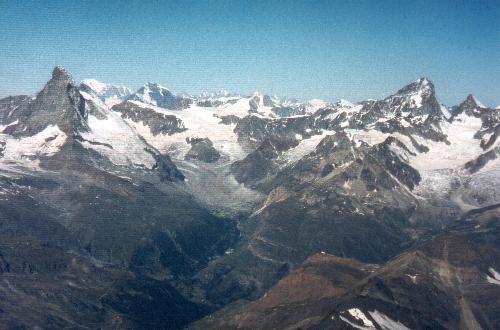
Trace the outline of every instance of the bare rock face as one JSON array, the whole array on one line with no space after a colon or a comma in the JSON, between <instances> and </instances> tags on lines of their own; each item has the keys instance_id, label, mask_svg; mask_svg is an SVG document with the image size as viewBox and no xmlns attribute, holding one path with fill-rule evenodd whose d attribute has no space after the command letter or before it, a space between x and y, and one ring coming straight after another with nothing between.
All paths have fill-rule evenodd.
<instances>
[{"instance_id":1,"label":"bare rock face","mask_svg":"<svg viewBox=\"0 0 500 330\"><path fill-rule=\"evenodd\" d=\"M122 118L131 120L135 122L140 122L149 127L153 135L163 134L166 135L170 135L181 132L186 130L181 120L176 117L175 116L157 112L147 108L147 105L141 106L128 101L125 101L117 105L113 106L113 110L121 113Z\"/></svg>"},{"instance_id":2,"label":"bare rock face","mask_svg":"<svg viewBox=\"0 0 500 330\"><path fill-rule=\"evenodd\" d=\"M193 138L186 141L191 145L191 149L188 152L185 157L186 160L190 160L194 159L199 160L203 162L208 163L216 162L220 158L220 154L214 147L211 140L207 138Z\"/></svg>"},{"instance_id":3,"label":"bare rock face","mask_svg":"<svg viewBox=\"0 0 500 330\"><path fill-rule=\"evenodd\" d=\"M22 111L15 114L19 124L9 126L5 132L17 136L29 136L40 132L50 125L57 125L59 129L68 135L72 136L88 130L86 123L87 115L85 111L85 103L79 93L78 88L73 82L70 76L63 67L54 67L51 78L47 83L43 89L39 92L34 100L31 100Z\"/></svg>"}]
</instances>

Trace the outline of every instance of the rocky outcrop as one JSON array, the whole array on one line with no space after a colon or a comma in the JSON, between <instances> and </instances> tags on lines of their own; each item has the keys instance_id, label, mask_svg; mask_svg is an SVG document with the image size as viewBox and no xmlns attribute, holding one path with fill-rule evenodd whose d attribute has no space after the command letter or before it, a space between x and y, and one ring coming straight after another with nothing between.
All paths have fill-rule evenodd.
<instances>
[{"instance_id":1,"label":"rocky outcrop","mask_svg":"<svg viewBox=\"0 0 500 330\"><path fill-rule=\"evenodd\" d=\"M191 146L191 149L187 153L185 157L186 160L190 160L194 159L199 160L203 162L208 163L216 162L220 158L220 154L214 147L212 141L207 138L188 138L187 141Z\"/></svg>"},{"instance_id":2,"label":"rocky outcrop","mask_svg":"<svg viewBox=\"0 0 500 330\"><path fill-rule=\"evenodd\" d=\"M140 105L129 101L124 102L112 107L113 110L121 113L121 117L125 119L129 119L137 123L141 122L144 125L149 127L151 132L155 136L159 134L170 135L181 132L186 130L181 120L175 116L153 110L147 107L147 105Z\"/></svg>"}]
</instances>

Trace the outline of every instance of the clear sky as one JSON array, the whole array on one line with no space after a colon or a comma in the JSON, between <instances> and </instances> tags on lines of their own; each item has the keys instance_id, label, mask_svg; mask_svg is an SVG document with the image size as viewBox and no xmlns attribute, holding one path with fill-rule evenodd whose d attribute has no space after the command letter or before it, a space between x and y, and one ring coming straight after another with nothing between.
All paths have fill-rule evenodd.
<instances>
[{"instance_id":1,"label":"clear sky","mask_svg":"<svg viewBox=\"0 0 500 330\"><path fill-rule=\"evenodd\" d=\"M449 105L457 104L470 92L490 107L500 105L500 0L481 1L439 0L400 1L239 1L235 0L219 1L10 1L0 0L0 96L24 93L33 93L41 88L56 64L64 65L76 80L90 78L136 88L148 81L158 82L175 92L199 93L223 88L233 92L248 93L258 90L263 92L302 99L317 98L334 101L340 98L356 101L367 98L380 98L392 93L410 81L426 76L435 83L439 100Z\"/></svg>"}]
</instances>

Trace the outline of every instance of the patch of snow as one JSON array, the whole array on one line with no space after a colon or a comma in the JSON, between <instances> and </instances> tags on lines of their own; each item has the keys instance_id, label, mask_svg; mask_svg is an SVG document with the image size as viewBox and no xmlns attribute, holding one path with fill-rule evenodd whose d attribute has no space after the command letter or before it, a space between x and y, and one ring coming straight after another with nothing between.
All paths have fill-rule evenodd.
<instances>
[{"instance_id":1,"label":"patch of snow","mask_svg":"<svg viewBox=\"0 0 500 330\"><path fill-rule=\"evenodd\" d=\"M279 161L282 161L287 164L295 163L305 156L313 152L318 145L327 135L332 135L336 133L333 131L324 131L319 135L314 135L307 139L302 139L297 146L286 151L280 156Z\"/></svg>"},{"instance_id":2,"label":"patch of snow","mask_svg":"<svg viewBox=\"0 0 500 330\"><path fill-rule=\"evenodd\" d=\"M419 93L418 93L410 96L410 98L412 105L418 108L420 108L422 105L422 95Z\"/></svg>"},{"instance_id":3,"label":"patch of snow","mask_svg":"<svg viewBox=\"0 0 500 330\"><path fill-rule=\"evenodd\" d=\"M360 309L356 308L352 308L348 310L348 313L356 319L364 323L363 324L363 325L368 327L372 327L374 326L372 321L367 318L366 316Z\"/></svg>"},{"instance_id":4,"label":"patch of snow","mask_svg":"<svg viewBox=\"0 0 500 330\"><path fill-rule=\"evenodd\" d=\"M415 285L416 283L417 275L411 275L407 274L407 275L411 280Z\"/></svg>"},{"instance_id":5,"label":"patch of snow","mask_svg":"<svg viewBox=\"0 0 500 330\"><path fill-rule=\"evenodd\" d=\"M355 323L350 321L346 318L341 315L340 314L340 319L348 324L353 327L357 329L364 330L368 330L375 329L375 327L367 327L356 324ZM333 317L332 318L333 320Z\"/></svg>"},{"instance_id":6,"label":"patch of snow","mask_svg":"<svg viewBox=\"0 0 500 330\"><path fill-rule=\"evenodd\" d=\"M489 270L490 274L494 277L487 275L487 281L492 284L500 285L500 273L499 273L494 269L490 267Z\"/></svg>"},{"instance_id":7,"label":"patch of snow","mask_svg":"<svg viewBox=\"0 0 500 330\"><path fill-rule=\"evenodd\" d=\"M10 123L6 125L0 125L0 132L3 132L6 128L10 126L17 125L19 122L19 120L15 120L15 121Z\"/></svg>"},{"instance_id":8,"label":"patch of snow","mask_svg":"<svg viewBox=\"0 0 500 330\"><path fill-rule=\"evenodd\" d=\"M356 329L365 330L375 329L375 327L372 321L366 317L366 316L360 309L356 308L352 308L346 311L354 318L358 321L362 323L362 325L352 322L348 319L345 317L341 315L339 315L341 320L347 323Z\"/></svg>"},{"instance_id":9,"label":"patch of snow","mask_svg":"<svg viewBox=\"0 0 500 330\"><path fill-rule=\"evenodd\" d=\"M440 105L440 109L443 116L447 119L448 119L452 116L451 115L449 111L444 105Z\"/></svg>"},{"instance_id":10,"label":"patch of snow","mask_svg":"<svg viewBox=\"0 0 500 330\"><path fill-rule=\"evenodd\" d=\"M383 133L377 130L369 130L349 129L345 129L345 131L348 135L351 141L359 140L365 142L371 146L381 143L391 134ZM393 134L395 137L400 135Z\"/></svg>"},{"instance_id":11,"label":"patch of snow","mask_svg":"<svg viewBox=\"0 0 500 330\"><path fill-rule=\"evenodd\" d=\"M374 311L368 312L371 316L380 327L384 330L409 330L411 329L407 327L401 323L393 320L384 314L381 313L376 310Z\"/></svg>"},{"instance_id":12,"label":"patch of snow","mask_svg":"<svg viewBox=\"0 0 500 330\"><path fill-rule=\"evenodd\" d=\"M61 131L57 125L49 125L42 131L32 136L16 139L9 135L0 134L0 141L5 142L2 161L21 161L30 156L37 157L43 155L52 155L59 151L61 147L67 139L67 135L62 131Z\"/></svg>"}]
</instances>

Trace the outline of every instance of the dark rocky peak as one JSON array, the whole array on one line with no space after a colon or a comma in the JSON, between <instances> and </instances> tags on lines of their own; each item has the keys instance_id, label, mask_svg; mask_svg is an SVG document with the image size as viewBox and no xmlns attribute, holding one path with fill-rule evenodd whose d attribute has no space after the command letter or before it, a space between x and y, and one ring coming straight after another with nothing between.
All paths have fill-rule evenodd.
<instances>
[{"instance_id":1,"label":"dark rocky peak","mask_svg":"<svg viewBox=\"0 0 500 330\"><path fill-rule=\"evenodd\" d=\"M72 79L70 74L66 71L64 67L60 66L56 66L53 70L52 75L52 80L56 81L60 81L68 83L71 82Z\"/></svg>"},{"instance_id":2,"label":"dark rocky peak","mask_svg":"<svg viewBox=\"0 0 500 330\"><path fill-rule=\"evenodd\" d=\"M261 94L257 92L255 92L249 101L252 112L256 112L257 110L260 106L269 107L275 107L280 106L281 102L280 100L275 97L272 97L266 94Z\"/></svg>"},{"instance_id":3,"label":"dark rocky peak","mask_svg":"<svg viewBox=\"0 0 500 330\"><path fill-rule=\"evenodd\" d=\"M439 114L440 106L437 100L436 101L434 86L432 82L425 78L421 78L407 85L396 92L395 94L388 97L381 101L375 102L373 105L374 109L379 108L385 113L392 113L404 116L408 113L415 115L435 115Z\"/></svg>"},{"instance_id":4,"label":"dark rocky peak","mask_svg":"<svg viewBox=\"0 0 500 330\"><path fill-rule=\"evenodd\" d=\"M397 91L395 95L390 96L384 100L388 102L389 107L398 114L402 114L410 112L413 115L422 115L439 116L441 112L440 109L440 105L436 98L434 86L432 82L426 78L420 78Z\"/></svg>"},{"instance_id":5,"label":"dark rocky peak","mask_svg":"<svg viewBox=\"0 0 500 330\"><path fill-rule=\"evenodd\" d=\"M424 77L423 77L405 86L399 90L396 94L397 95L411 94L421 92L431 94L429 93L434 93L434 85L431 81Z\"/></svg>"},{"instance_id":6,"label":"dark rocky peak","mask_svg":"<svg viewBox=\"0 0 500 330\"><path fill-rule=\"evenodd\" d=\"M375 189L374 182L381 182L382 177L387 177L388 181L392 181L389 176L395 178L410 189L413 189L421 180L419 173L406 162L403 155L413 154L402 142L391 136L381 143L371 146L361 141L358 141L352 138L349 133L339 132L334 135L327 135L318 145L313 153L306 157L319 160L327 160L328 163L334 165L330 169L324 168L322 175L329 173L345 164L353 163L349 167L339 171L350 176L354 169L364 169L359 178L369 182L367 183Z\"/></svg>"},{"instance_id":7,"label":"dark rocky peak","mask_svg":"<svg viewBox=\"0 0 500 330\"><path fill-rule=\"evenodd\" d=\"M318 154L329 154L335 151L350 149L354 145L346 132L340 131L333 135L328 135L320 142L316 148L315 153Z\"/></svg>"},{"instance_id":8,"label":"dark rocky peak","mask_svg":"<svg viewBox=\"0 0 500 330\"><path fill-rule=\"evenodd\" d=\"M469 116L480 117L486 113L491 112L491 110L485 106L480 102L471 94L469 94L466 99L455 108L451 117L455 117L463 113Z\"/></svg>"},{"instance_id":9,"label":"dark rocky peak","mask_svg":"<svg viewBox=\"0 0 500 330\"><path fill-rule=\"evenodd\" d=\"M369 100L361 103L363 107L360 111L355 113L349 121L351 126L357 128L374 128L382 131L389 132L397 131L403 133L410 130L417 134L427 137L429 131L440 130L440 122L450 120L450 115L448 110L437 100L432 82L425 78L421 78L407 85L399 90L394 94L387 97L382 100Z\"/></svg>"},{"instance_id":10,"label":"dark rocky peak","mask_svg":"<svg viewBox=\"0 0 500 330\"><path fill-rule=\"evenodd\" d=\"M463 103L465 105L467 105L473 107L484 108L488 108L485 106L479 101L471 94L469 94L466 99Z\"/></svg>"},{"instance_id":11,"label":"dark rocky peak","mask_svg":"<svg viewBox=\"0 0 500 330\"><path fill-rule=\"evenodd\" d=\"M62 66L56 66L52 73L52 78L48 81L44 87L26 107L23 111L17 114L18 124L10 127L9 133L15 135L33 135L42 131L48 126L53 125L57 125L59 129L68 135L75 135L79 132L88 130L86 120L85 101L81 96L77 87L73 82L69 73Z\"/></svg>"},{"instance_id":12,"label":"dark rocky peak","mask_svg":"<svg viewBox=\"0 0 500 330\"><path fill-rule=\"evenodd\" d=\"M269 95L263 95L262 99L263 101L263 105L266 106L274 106L275 104Z\"/></svg>"}]
</instances>

